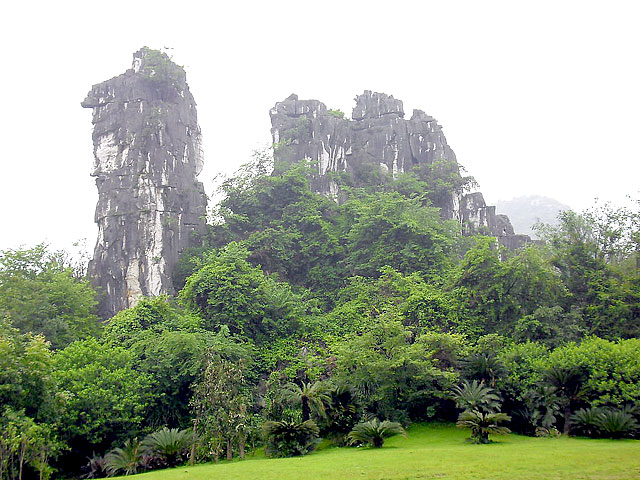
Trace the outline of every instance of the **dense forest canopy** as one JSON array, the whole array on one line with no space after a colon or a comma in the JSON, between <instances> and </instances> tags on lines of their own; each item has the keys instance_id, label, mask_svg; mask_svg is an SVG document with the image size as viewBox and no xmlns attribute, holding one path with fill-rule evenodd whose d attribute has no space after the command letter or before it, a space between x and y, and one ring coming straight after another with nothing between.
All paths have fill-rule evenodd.
<instances>
[{"instance_id":1,"label":"dense forest canopy","mask_svg":"<svg viewBox=\"0 0 640 480\"><path fill-rule=\"evenodd\" d=\"M320 435L341 444L354 439L353 427L374 418L405 424L434 419L460 422L471 428L476 441L487 441L488 433L478 427L483 421L505 421L511 430L527 434L574 433L593 436L637 435L640 404L640 211L598 204L586 213L562 212L557 226L538 226L540 241L511 252L500 247L492 236L463 237L459 223L442 220L434 202L444 189L460 188L467 180L445 168L408 173L364 185L343 185L344 198L338 203L310 191L306 164L297 164L272 175L263 155L221 185L221 197L202 247L183 254L173 282L181 289L175 297L146 298L101 324L95 314L97 294L63 254L50 252L45 245L0 253L0 474L5 478L85 474L90 477L174 465L187 457L199 462L238 455L265 442L272 455L305 454ZM169 454L157 445L171 435L179 448ZM615 431L605 421L617 416L628 428Z\"/></svg>"}]
</instances>

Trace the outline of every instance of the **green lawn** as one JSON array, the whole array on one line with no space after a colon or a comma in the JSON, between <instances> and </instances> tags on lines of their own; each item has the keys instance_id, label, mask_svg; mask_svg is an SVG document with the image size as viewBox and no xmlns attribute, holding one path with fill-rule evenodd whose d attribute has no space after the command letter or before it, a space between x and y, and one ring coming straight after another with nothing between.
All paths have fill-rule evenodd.
<instances>
[{"instance_id":1,"label":"green lawn","mask_svg":"<svg viewBox=\"0 0 640 480\"><path fill-rule=\"evenodd\" d=\"M509 479L640 479L640 440L597 440L577 438L533 438L515 435L495 437L498 443L487 445L474 445L463 442L468 433L449 425L415 425L408 430L408 438L397 437L387 440L383 449L361 448L325 448L304 457L277 459L249 456L246 461L204 465L145 473L136 477L142 480L228 480L345 479Z\"/></svg>"}]
</instances>

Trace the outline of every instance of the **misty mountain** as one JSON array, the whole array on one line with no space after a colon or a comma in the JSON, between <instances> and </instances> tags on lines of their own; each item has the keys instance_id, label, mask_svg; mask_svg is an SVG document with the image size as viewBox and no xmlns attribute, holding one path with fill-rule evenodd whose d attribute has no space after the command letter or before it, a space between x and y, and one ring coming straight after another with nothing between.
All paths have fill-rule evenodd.
<instances>
[{"instance_id":1,"label":"misty mountain","mask_svg":"<svg viewBox=\"0 0 640 480\"><path fill-rule=\"evenodd\" d=\"M556 200L548 197L534 195L518 197L507 201L499 201L495 204L497 213L508 215L516 233L530 235L533 239L538 237L531 227L539 222L554 225L558 224L557 215L562 211L571 209L572 208Z\"/></svg>"}]
</instances>

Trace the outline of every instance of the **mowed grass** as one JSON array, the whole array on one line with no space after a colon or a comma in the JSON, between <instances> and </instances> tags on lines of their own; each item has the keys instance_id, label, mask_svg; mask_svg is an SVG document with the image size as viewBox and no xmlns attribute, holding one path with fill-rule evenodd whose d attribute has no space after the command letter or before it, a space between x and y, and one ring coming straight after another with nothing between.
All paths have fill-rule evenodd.
<instances>
[{"instance_id":1,"label":"mowed grass","mask_svg":"<svg viewBox=\"0 0 640 480\"><path fill-rule=\"evenodd\" d=\"M578 438L534 438L516 435L496 436L497 443L486 445L474 445L463 442L469 433L450 425L425 425L413 425L409 430L407 438L397 437L387 440L383 449L363 448L323 448L305 457L270 459L263 456L248 456L246 461L225 462L151 472L135 476L141 480L223 480L352 479L461 479L509 479L640 479L640 440L598 440Z\"/></svg>"}]
</instances>

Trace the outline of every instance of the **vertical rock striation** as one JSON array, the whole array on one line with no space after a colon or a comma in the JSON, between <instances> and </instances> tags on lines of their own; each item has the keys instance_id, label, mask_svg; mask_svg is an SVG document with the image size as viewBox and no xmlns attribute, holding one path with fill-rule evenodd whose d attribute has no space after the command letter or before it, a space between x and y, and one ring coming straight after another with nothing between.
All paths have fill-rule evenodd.
<instances>
[{"instance_id":1,"label":"vertical rock striation","mask_svg":"<svg viewBox=\"0 0 640 480\"><path fill-rule=\"evenodd\" d=\"M316 100L299 100L295 94L276 104L270 111L276 166L307 160L316 164L317 172L311 177L311 187L314 191L338 199L338 186L331 173L345 172L354 183L364 184L381 174L393 177L417 168L439 164L446 172L459 177L459 166L454 152L448 144L441 127L435 119L421 110L414 110L410 119L405 119L402 101L384 93L366 92L356 97L351 119L347 119L339 112L328 110L324 104ZM487 206L481 193L466 193L454 189L436 197L435 206L439 207L443 218L460 220L464 233L484 232L498 237L502 243L511 247L520 245L527 241L528 237L515 235L507 216L496 215L494 206Z\"/></svg>"},{"instance_id":2,"label":"vertical rock striation","mask_svg":"<svg viewBox=\"0 0 640 480\"><path fill-rule=\"evenodd\" d=\"M99 196L95 217L99 230L93 258L89 266L89 274L102 295L100 312L106 319L121 310L135 305L141 296L173 293L172 273L179 254L185 249L198 243L198 235L205 231L206 199L203 186L196 178L202 168L201 132L197 122L195 101L188 87L184 70L170 60L166 54L145 47L133 54L133 66L123 74L94 86L81 106L93 110L94 164L92 174L96 179Z\"/></svg>"}]
</instances>

